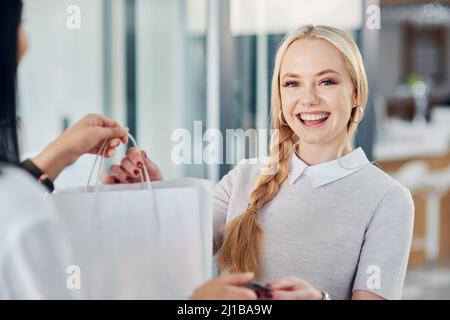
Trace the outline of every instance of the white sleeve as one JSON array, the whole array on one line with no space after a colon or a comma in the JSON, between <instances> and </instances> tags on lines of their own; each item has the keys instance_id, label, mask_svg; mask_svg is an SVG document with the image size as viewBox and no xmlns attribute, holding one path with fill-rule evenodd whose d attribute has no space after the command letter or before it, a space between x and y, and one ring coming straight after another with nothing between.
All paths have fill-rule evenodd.
<instances>
[{"instance_id":1,"label":"white sleeve","mask_svg":"<svg viewBox=\"0 0 450 320\"><path fill-rule=\"evenodd\" d=\"M24 223L20 226L14 226L15 230L11 230L7 245L0 260L0 299L71 299L77 297L76 293L66 287L66 270L68 266L64 260L64 246L62 246L62 240L54 223L46 219L42 219L28 223Z\"/></svg>"}]
</instances>

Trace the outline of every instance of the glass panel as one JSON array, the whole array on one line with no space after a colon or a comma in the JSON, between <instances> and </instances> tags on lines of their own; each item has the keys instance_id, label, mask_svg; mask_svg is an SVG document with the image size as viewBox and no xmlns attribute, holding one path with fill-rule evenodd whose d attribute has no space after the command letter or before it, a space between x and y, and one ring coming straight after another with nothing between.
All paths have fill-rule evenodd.
<instances>
[{"instance_id":1,"label":"glass panel","mask_svg":"<svg viewBox=\"0 0 450 320\"><path fill-rule=\"evenodd\" d=\"M137 130L140 143L143 149L148 150L148 156L158 164L166 178L175 178L187 175L201 177L206 177L205 167L201 164L181 165L174 162L171 156L173 148L179 140L172 141L172 135L176 129L186 129L192 137L192 149L195 143L202 145L201 133L206 127L206 38L205 30L206 12L206 0L202 1L169 0L165 1L155 0L141 0L136 3L137 22L136 26L137 58ZM194 135L194 121L202 121L203 130L198 135Z\"/></svg>"}]
</instances>

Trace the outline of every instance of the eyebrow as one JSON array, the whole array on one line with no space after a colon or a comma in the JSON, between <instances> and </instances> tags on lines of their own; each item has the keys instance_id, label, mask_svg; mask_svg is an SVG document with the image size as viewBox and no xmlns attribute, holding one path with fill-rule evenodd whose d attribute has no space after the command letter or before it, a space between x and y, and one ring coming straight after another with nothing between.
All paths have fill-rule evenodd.
<instances>
[{"instance_id":1,"label":"eyebrow","mask_svg":"<svg viewBox=\"0 0 450 320\"><path fill-rule=\"evenodd\" d=\"M336 71L332 69L325 69L316 74L315 76L319 76L330 73L334 73L340 76L340 74ZM286 73L283 77L283 78L290 77L296 78L300 78L302 77L297 74L293 73Z\"/></svg>"}]
</instances>

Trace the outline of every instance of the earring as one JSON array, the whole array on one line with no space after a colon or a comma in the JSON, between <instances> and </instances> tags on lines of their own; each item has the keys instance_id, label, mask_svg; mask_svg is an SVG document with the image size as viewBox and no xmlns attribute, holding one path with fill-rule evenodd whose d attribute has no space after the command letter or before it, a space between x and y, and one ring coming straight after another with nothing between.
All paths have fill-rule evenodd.
<instances>
[{"instance_id":1,"label":"earring","mask_svg":"<svg viewBox=\"0 0 450 320\"><path fill-rule=\"evenodd\" d=\"M362 107L358 106L357 105L354 109L358 110L360 114L359 120L358 121L354 121L354 117L353 116L351 117L351 121L356 124L360 123L362 120L364 115L364 111Z\"/></svg>"},{"instance_id":2,"label":"earring","mask_svg":"<svg viewBox=\"0 0 450 320\"><path fill-rule=\"evenodd\" d=\"M280 111L279 116L279 120L281 124L281 125L288 126L288 125L285 119L282 111Z\"/></svg>"}]
</instances>

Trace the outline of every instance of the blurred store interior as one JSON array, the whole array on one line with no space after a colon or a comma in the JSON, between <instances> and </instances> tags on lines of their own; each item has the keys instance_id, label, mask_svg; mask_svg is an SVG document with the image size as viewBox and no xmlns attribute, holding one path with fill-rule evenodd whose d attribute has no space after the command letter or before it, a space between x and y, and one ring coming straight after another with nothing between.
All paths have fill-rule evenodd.
<instances>
[{"instance_id":1,"label":"blurred store interior","mask_svg":"<svg viewBox=\"0 0 450 320\"><path fill-rule=\"evenodd\" d=\"M178 128L186 128L202 144L201 138L194 135L194 121L201 121L203 133L207 128L263 129L268 127L270 103L270 84L275 53L282 38L296 27L307 23L332 25L346 30L356 39L365 60L370 85L369 105L354 144L361 145L373 161L408 187L413 194L416 208L414 237L404 294L404 299L450 299L450 1L366 0L47 0L24 0L24 23L29 43L29 50L19 70L22 153L24 157L35 154L64 129L87 113L103 113L128 126L152 159L157 162L167 178L190 176L210 179L215 182L230 169L230 165L174 164L170 159L172 146L171 133ZM59 187L85 184L93 156L86 156L65 171L57 183ZM68 29L66 22L72 5L80 9L81 24L79 29ZM367 9L379 7L380 28L369 28L367 22L376 12Z\"/></svg>"}]
</instances>

